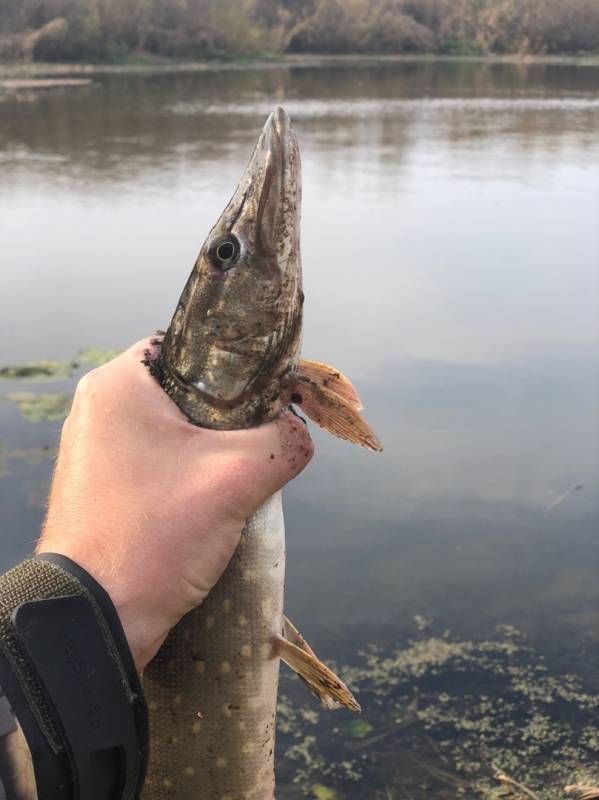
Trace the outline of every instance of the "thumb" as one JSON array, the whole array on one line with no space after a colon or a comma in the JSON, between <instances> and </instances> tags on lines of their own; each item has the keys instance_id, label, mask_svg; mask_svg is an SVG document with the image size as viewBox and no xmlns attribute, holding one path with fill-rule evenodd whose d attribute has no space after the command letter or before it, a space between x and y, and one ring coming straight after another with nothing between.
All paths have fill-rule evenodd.
<instances>
[{"instance_id":1,"label":"thumb","mask_svg":"<svg viewBox=\"0 0 599 800\"><path fill-rule=\"evenodd\" d=\"M236 449L233 439L238 438L240 447L238 451L243 453L244 466L241 472L246 475L251 474L252 478L245 486L247 508L253 511L263 504L268 498L281 489L304 469L313 456L314 448L305 423L290 411L284 411L276 420L248 430L227 432L228 443Z\"/></svg>"},{"instance_id":2,"label":"thumb","mask_svg":"<svg viewBox=\"0 0 599 800\"><path fill-rule=\"evenodd\" d=\"M290 480L298 475L310 461L314 453L314 447L305 422L291 411L287 410L274 422L277 431L279 450L277 459L277 452L273 460L269 455L270 460L275 462L277 468L273 473L273 480L275 484L274 491L278 491Z\"/></svg>"}]
</instances>

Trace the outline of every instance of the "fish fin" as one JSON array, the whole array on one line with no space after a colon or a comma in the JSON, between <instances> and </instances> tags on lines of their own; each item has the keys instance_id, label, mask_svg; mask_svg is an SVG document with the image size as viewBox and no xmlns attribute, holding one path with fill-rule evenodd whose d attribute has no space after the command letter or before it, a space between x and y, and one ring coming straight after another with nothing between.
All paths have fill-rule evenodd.
<instances>
[{"instance_id":1,"label":"fish fin","mask_svg":"<svg viewBox=\"0 0 599 800\"><path fill-rule=\"evenodd\" d=\"M335 391L329 386L325 387L321 381L316 381L308 374L299 370L289 375L286 394L287 401L298 406L305 415L322 428L337 437L377 452L382 452L383 448L378 438L369 425L359 412L356 399L348 400L346 396ZM349 381L344 378L350 386Z\"/></svg>"},{"instance_id":2,"label":"fish fin","mask_svg":"<svg viewBox=\"0 0 599 800\"><path fill-rule=\"evenodd\" d=\"M356 389L348 378L338 370L331 366L317 361L303 359L299 362L297 374L300 378L304 377L338 395L357 411L361 411L364 407Z\"/></svg>"},{"instance_id":3,"label":"fish fin","mask_svg":"<svg viewBox=\"0 0 599 800\"><path fill-rule=\"evenodd\" d=\"M275 638L274 646L276 653L300 678L305 683L312 693L316 695L326 707L332 709L339 705L357 713L361 713L361 707L345 684L326 665L320 661L303 637L291 622L285 616L284 621L283 635Z\"/></svg>"}]
</instances>

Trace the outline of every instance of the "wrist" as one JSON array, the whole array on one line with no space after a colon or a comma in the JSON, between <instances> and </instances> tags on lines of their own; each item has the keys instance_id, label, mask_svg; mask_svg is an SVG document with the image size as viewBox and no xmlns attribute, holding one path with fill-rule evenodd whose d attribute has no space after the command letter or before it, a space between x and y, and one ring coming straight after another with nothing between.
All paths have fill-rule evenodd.
<instances>
[{"instance_id":1,"label":"wrist","mask_svg":"<svg viewBox=\"0 0 599 800\"><path fill-rule=\"evenodd\" d=\"M149 614L143 605L143 594L123 579L121 569L117 572L107 570L107 558L98 558L98 548L77 547L75 542L70 547L67 543L58 544L45 531L42 543L44 549L68 558L88 573L107 594L116 611L131 653L137 672L141 673L156 653L164 640L171 625L161 619L161 613Z\"/></svg>"},{"instance_id":2,"label":"wrist","mask_svg":"<svg viewBox=\"0 0 599 800\"><path fill-rule=\"evenodd\" d=\"M43 553L18 565L0 578L1 615L0 682L22 727L33 757L36 781L43 797L71 798L74 785L87 797L139 797L144 777L148 744L147 711L140 682L115 608L106 592L89 573L67 557L53 553Z\"/></svg>"},{"instance_id":3,"label":"wrist","mask_svg":"<svg viewBox=\"0 0 599 800\"><path fill-rule=\"evenodd\" d=\"M158 625L155 621L145 618L136 607L124 601L120 602L111 595L130 649L137 671L141 674L147 665L156 654L167 636L169 628L165 625Z\"/></svg>"}]
</instances>

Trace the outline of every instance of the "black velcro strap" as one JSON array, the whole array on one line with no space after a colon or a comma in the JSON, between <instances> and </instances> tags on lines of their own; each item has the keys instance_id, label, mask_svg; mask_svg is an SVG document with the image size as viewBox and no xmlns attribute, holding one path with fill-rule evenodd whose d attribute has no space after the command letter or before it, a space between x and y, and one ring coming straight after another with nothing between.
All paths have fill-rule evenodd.
<instances>
[{"instance_id":1,"label":"black velcro strap","mask_svg":"<svg viewBox=\"0 0 599 800\"><path fill-rule=\"evenodd\" d=\"M67 558L52 554L45 554L24 562L0 578L0 649L11 667L19 688L11 693L11 681L5 690L21 723L33 754L39 798L60 796L41 785L49 774L59 774L69 764L71 792L59 795L80 800L133 800L140 796L146 769L148 742L147 711L140 684L118 615L107 594L88 573ZM33 727L31 718L23 726L23 696L37 725ZM35 754L40 753L39 766Z\"/></svg>"}]
</instances>

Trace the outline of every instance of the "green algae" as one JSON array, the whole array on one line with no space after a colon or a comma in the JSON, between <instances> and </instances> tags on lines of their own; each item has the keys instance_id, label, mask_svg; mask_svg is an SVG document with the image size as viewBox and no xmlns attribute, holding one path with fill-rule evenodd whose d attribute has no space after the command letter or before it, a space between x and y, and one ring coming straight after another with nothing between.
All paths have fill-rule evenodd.
<instances>
[{"instance_id":1,"label":"green algae","mask_svg":"<svg viewBox=\"0 0 599 800\"><path fill-rule=\"evenodd\" d=\"M86 371L91 368L103 365L118 355L117 350L96 347L81 350L76 358L70 361L39 361L21 365L8 366L0 368L0 378L8 380L66 380L72 377L75 371L80 370ZM2 399L15 403L25 421L33 423L57 421L63 420L69 414L72 398L62 393L50 393L36 394L29 392L13 392L4 395ZM5 467L3 473L7 472Z\"/></svg>"},{"instance_id":2,"label":"green algae","mask_svg":"<svg viewBox=\"0 0 599 800\"><path fill-rule=\"evenodd\" d=\"M14 392L6 395L2 398L16 404L23 419L28 422L35 423L50 421L61 421L68 415L72 400L69 396L59 393L35 394L28 392Z\"/></svg>"},{"instance_id":3,"label":"green algae","mask_svg":"<svg viewBox=\"0 0 599 800\"><path fill-rule=\"evenodd\" d=\"M364 738L373 731L373 726L365 720L357 718L351 720L343 726L343 730L351 737L356 739L360 739Z\"/></svg>"},{"instance_id":4,"label":"green algae","mask_svg":"<svg viewBox=\"0 0 599 800\"><path fill-rule=\"evenodd\" d=\"M79 351L77 358L78 363L95 366L101 366L117 357L119 355L119 351L108 348L104 349L93 347Z\"/></svg>"},{"instance_id":5,"label":"green algae","mask_svg":"<svg viewBox=\"0 0 599 800\"><path fill-rule=\"evenodd\" d=\"M356 737L363 720L343 719L325 712L308 717L303 706L297 707L283 694L279 726L284 777L304 796L315 783L335 789L338 800L364 798L364 786L372 798L480 798L531 797L517 787L519 783L540 800L559 800L567 784L597 785L597 780L599 695L586 690L577 676L552 671L543 657L511 626L500 626L493 637L480 641L465 640L446 633L431 636L427 626L417 625L419 635L394 647L368 647L361 655L360 663L340 669L341 676L355 691L369 720L370 731ZM497 774L505 774L513 784L497 781Z\"/></svg>"},{"instance_id":6,"label":"green algae","mask_svg":"<svg viewBox=\"0 0 599 800\"><path fill-rule=\"evenodd\" d=\"M112 360L119 355L119 351L109 348L92 347L80 350L75 358L68 360L43 360L21 364L0 367L0 379L9 380L65 380L72 377L73 373L81 367L88 368L100 366Z\"/></svg>"},{"instance_id":7,"label":"green algae","mask_svg":"<svg viewBox=\"0 0 599 800\"><path fill-rule=\"evenodd\" d=\"M50 379L64 379L69 378L72 372L73 366L72 362L60 361L53 361L45 360L18 365L7 366L0 368L0 379L13 380Z\"/></svg>"},{"instance_id":8,"label":"green algae","mask_svg":"<svg viewBox=\"0 0 599 800\"><path fill-rule=\"evenodd\" d=\"M311 788L311 792L314 800L337 800L338 796L336 792L332 789L322 784L314 784Z\"/></svg>"}]
</instances>

